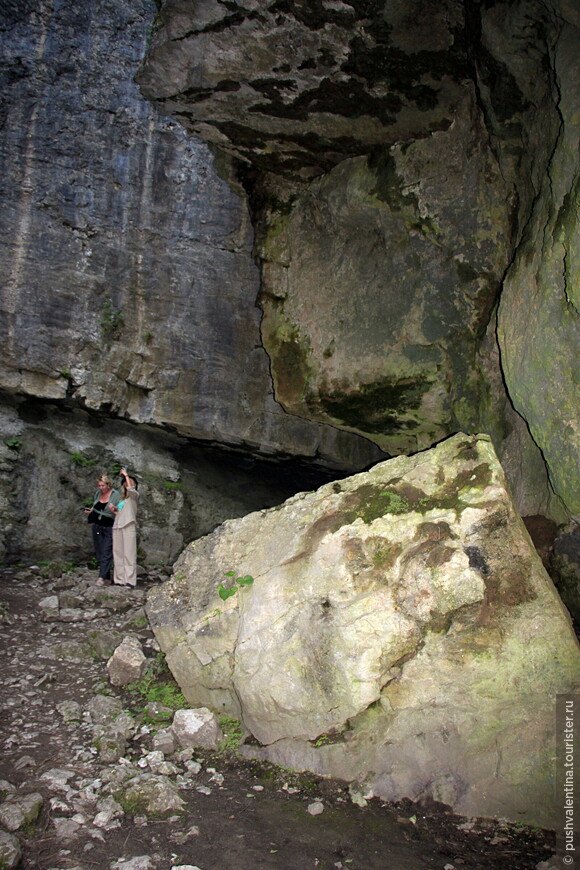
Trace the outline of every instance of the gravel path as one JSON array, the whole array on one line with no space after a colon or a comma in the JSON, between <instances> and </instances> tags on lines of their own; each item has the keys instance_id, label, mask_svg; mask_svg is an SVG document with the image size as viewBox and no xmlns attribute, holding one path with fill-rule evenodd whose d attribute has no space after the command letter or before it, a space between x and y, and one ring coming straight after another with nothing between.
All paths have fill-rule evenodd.
<instances>
[{"instance_id":1,"label":"gravel path","mask_svg":"<svg viewBox=\"0 0 580 870\"><path fill-rule=\"evenodd\" d=\"M94 572L80 569L64 574L52 567L0 570L0 665L0 798L0 867L18 867L24 870L171 870L178 867L205 870L262 870L307 870L311 868L363 870L495 870L533 870L553 854L552 834L488 821L460 818L439 807L427 810L405 801L393 806L374 799L363 807L352 804L345 784L241 760L233 753L190 750L161 753L155 750L155 727L146 724L131 692L110 686L106 662L124 636L137 637L148 660L158 659L156 644L143 610L147 587L164 579L161 573L142 577L136 590L94 587ZM120 798L130 781L156 785L167 807L133 806ZM115 704L114 726L130 721L117 751L97 736L110 728L102 707ZM170 808L175 794L180 808Z\"/></svg>"}]
</instances>

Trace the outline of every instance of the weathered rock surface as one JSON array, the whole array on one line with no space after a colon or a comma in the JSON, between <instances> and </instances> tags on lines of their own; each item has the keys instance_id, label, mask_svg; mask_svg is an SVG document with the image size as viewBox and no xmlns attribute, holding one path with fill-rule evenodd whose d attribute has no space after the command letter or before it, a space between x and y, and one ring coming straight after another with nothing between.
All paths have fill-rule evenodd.
<instances>
[{"instance_id":1,"label":"weathered rock surface","mask_svg":"<svg viewBox=\"0 0 580 870\"><path fill-rule=\"evenodd\" d=\"M4 3L0 12L0 38L3 58L0 157L3 192L0 204L0 344L0 387L9 392L75 403L101 412L103 419L115 417L170 427L190 437L246 447L250 452L281 452L312 457L329 452L341 464L353 438L326 427L289 417L273 399L268 361L259 336L260 313L255 304L260 276L252 257L253 234L246 202L219 175L207 146L191 138L175 121L164 118L140 93L133 79L145 50L156 8L152 0L54 5L32 0L26 4Z\"/></svg>"},{"instance_id":2,"label":"weathered rock surface","mask_svg":"<svg viewBox=\"0 0 580 870\"><path fill-rule=\"evenodd\" d=\"M4 831L0 831L0 859L8 870L12 870L18 866L22 855L22 851L19 839L15 836Z\"/></svg>"},{"instance_id":3,"label":"weathered rock surface","mask_svg":"<svg viewBox=\"0 0 580 870\"><path fill-rule=\"evenodd\" d=\"M456 107L457 117L452 127L415 142L394 146L379 157L346 160L294 197L290 213L265 229L260 249L264 263L261 302L264 312L262 335L272 363L276 397L288 411L366 434L390 454L417 452L463 427L477 426L481 421L486 382L476 360L509 254L511 209L497 161L489 151L479 108L469 90Z\"/></svg>"},{"instance_id":4,"label":"weathered rock surface","mask_svg":"<svg viewBox=\"0 0 580 870\"><path fill-rule=\"evenodd\" d=\"M580 170L578 142L580 138L580 13L577 5L562 3L564 20L550 48L558 108L557 125L545 173L536 183L536 195L529 222L525 226L518 256L507 274L499 310L499 333L506 381L515 407L528 421L532 435L545 456L553 486L564 502L571 516L580 521L580 379L578 375L580 340L580 259L578 255Z\"/></svg>"},{"instance_id":5,"label":"weathered rock surface","mask_svg":"<svg viewBox=\"0 0 580 870\"><path fill-rule=\"evenodd\" d=\"M369 152L372 148L420 138L452 125L462 84L470 75L462 36L463 6L458 0L422 1L418 9L406 10L402 4L386 4L381 0L363 4L288 2L237 2L235 11L216 0L187 4L162 3L145 66L138 77L143 93L179 120L196 135L267 171L307 178L325 171L346 157Z\"/></svg>"},{"instance_id":6,"label":"weathered rock surface","mask_svg":"<svg viewBox=\"0 0 580 870\"><path fill-rule=\"evenodd\" d=\"M289 499L283 506L228 522L210 535L190 545L178 559L171 581L150 591L146 610L157 638L188 701L237 716L263 748L245 747L248 754L358 783L369 793L390 799L431 797L467 814L523 818L548 827L554 823L552 751L555 695L578 688L580 653L569 618L513 506L489 438L458 435L423 453L379 464L370 471ZM218 594L218 585L233 586L230 572L255 578L226 599Z\"/></svg>"},{"instance_id":7,"label":"weathered rock surface","mask_svg":"<svg viewBox=\"0 0 580 870\"><path fill-rule=\"evenodd\" d=\"M455 431L488 431L510 468L521 467L517 488L531 489L540 455L524 431L514 440L511 411L489 396L504 389L493 350L483 336L496 330L494 306L509 268L500 310L499 335L508 390L548 463L550 479L568 515L578 513L579 398L575 371L578 342L577 277L572 241L577 221L578 131L577 88L580 35L577 9L570 2L422 3L370 3L238 2L233 9L213 0L207 3L163 4L140 80L142 92L191 131L244 163L240 174L249 193L262 267L260 302L264 311L263 342L271 358L276 397L288 411L366 434L393 454L420 449ZM547 511L557 518L558 506L553 502Z\"/></svg>"},{"instance_id":8,"label":"weathered rock surface","mask_svg":"<svg viewBox=\"0 0 580 870\"><path fill-rule=\"evenodd\" d=\"M139 478L141 497L138 515L138 554L141 565L170 565L187 541L210 531L226 519L281 502L299 488L311 488L330 476L319 464L308 467L292 461L292 457L264 462L237 451L204 448L202 444L191 445L175 434L121 420L106 421L87 412L29 399L0 404L0 560L13 562L26 558L33 561L64 560L77 562L88 561L93 555L91 530L80 508L94 497L97 476L104 471L110 473L120 464L128 464ZM364 464L363 455L350 453L349 462ZM113 605L114 595L105 600Z\"/></svg>"},{"instance_id":9,"label":"weathered rock surface","mask_svg":"<svg viewBox=\"0 0 580 870\"><path fill-rule=\"evenodd\" d=\"M137 638L126 636L120 643L107 663L107 669L112 685L119 686L127 685L138 680L143 676L147 664L147 660L140 643Z\"/></svg>"},{"instance_id":10,"label":"weathered rock surface","mask_svg":"<svg viewBox=\"0 0 580 870\"><path fill-rule=\"evenodd\" d=\"M238 5L236 15L217 2L180 7L165 3L145 63L138 77L143 93L196 134L260 169L251 187L262 272L263 341L271 360L276 397L289 412L366 434L392 454L423 449L460 428L483 426L482 399L486 386L475 360L511 251L514 197L489 146L485 118L474 87L463 4L457 2L425 3L411 13L385 3L318 5L314 10L301 2ZM306 187L295 182L324 174Z\"/></svg>"},{"instance_id":11,"label":"weathered rock surface","mask_svg":"<svg viewBox=\"0 0 580 870\"><path fill-rule=\"evenodd\" d=\"M402 4L271 2L161 4L150 51L139 78L145 101L134 82L157 7L151 2L51 6L32 0L23 5L7 1L0 11L3 56L0 160L5 192L1 204L0 385L8 395L38 396L96 411L70 449L82 452L99 422L111 436L117 418L170 427L183 435L267 456L301 456L341 472L367 467L381 452L351 433L361 432L392 452L418 450L457 430L490 432L522 513L563 514L550 498L542 455L507 402L494 341L493 309L506 267L513 262L499 330L510 392L550 465L552 484L564 501L564 512L575 513L577 428L574 364L575 317L574 261L569 240L574 232L573 190L577 170L574 81L578 17L571 3L503 3L467 8L457 0L422 0L411 11ZM141 545L148 561L170 561L185 543L227 518L277 500L237 502L220 482L216 505L197 489L190 502L174 489L172 503L156 497L158 517L145 517ZM55 541L40 528L14 450L2 450L0 457L0 519L7 523L7 555L51 556L66 541L73 505L56 518ZM534 342L521 335L520 313L537 269L546 271ZM27 450L28 475L47 478L43 437ZM64 505L60 476L41 493ZM564 246L541 250L540 237L558 239L560 213ZM36 436L38 406L29 409L23 430ZM181 483L192 468L179 464L166 483ZM548 303L551 268L560 289L559 302ZM538 381L548 369L554 374L549 391ZM181 125L210 143L214 151L187 135ZM144 426L139 440L160 444ZM547 348L563 349L544 366ZM169 506L171 522L160 521Z\"/></svg>"}]
</instances>

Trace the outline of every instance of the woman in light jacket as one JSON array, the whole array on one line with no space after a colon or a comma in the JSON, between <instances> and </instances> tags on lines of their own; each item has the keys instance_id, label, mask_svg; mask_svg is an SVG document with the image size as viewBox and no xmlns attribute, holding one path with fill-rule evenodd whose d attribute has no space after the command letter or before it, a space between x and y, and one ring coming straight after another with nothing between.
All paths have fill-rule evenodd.
<instances>
[{"instance_id":1,"label":"woman in light jacket","mask_svg":"<svg viewBox=\"0 0 580 870\"><path fill-rule=\"evenodd\" d=\"M129 476L126 468L122 468L120 473L124 479L122 490L122 500L116 505L109 505L110 510L115 516L113 527L113 559L114 565L113 584L134 587L137 583L137 556L136 519L139 496L137 489L138 483L136 479Z\"/></svg>"}]
</instances>

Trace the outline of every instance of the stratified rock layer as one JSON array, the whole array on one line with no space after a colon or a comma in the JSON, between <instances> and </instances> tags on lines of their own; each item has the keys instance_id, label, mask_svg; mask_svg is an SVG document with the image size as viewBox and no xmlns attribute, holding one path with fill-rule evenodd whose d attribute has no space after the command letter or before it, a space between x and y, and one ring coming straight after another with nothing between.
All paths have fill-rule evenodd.
<instances>
[{"instance_id":1,"label":"stratified rock layer","mask_svg":"<svg viewBox=\"0 0 580 870\"><path fill-rule=\"evenodd\" d=\"M190 443L177 435L123 420L104 420L101 415L53 403L29 399L2 403L0 394L0 558L8 563L23 560L85 563L94 556L91 531L82 508L93 501L99 474L110 473L117 487L120 483L113 470L126 463L139 480L141 496L137 523L139 564L146 565L170 565L188 541L209 532L225 520L280 502L300 488L309 489L329 479L328 474L320 477L321 469L311 468L310 472L287 456L267 463L237 452Z\"/></svg>"},{"instance_id":2,"label":"stratified rock layer","mask_svg":"<svg viewBox=\"0 0 580 870\"><path fill-rule=\"evenodd\" d=\"M149 593L147 613L171 668L189 702L238 716L263 748L247 746L245 752L292 767L343 778L386 800L432 798L468 815L500 816L550 826L555 823L553 745L556 694L577 688L580 654L569 618L536 553L506 489L504 476L488 437L457 435L428 452L379 464L370 471L289 499L283 506L228 522L209 536L188 546L177 562L172 580ZM237 588L228 598L219 585Z\"/></svg>"},{"instance_id":3,"label":"stratified rock layer","mask_svg":"<svg viewBox=\"0 0 580 870\"><path fill-rule=\"evenodd\" d=\"M0 38L3 58L0 163L3 191L0 203L0 387L8 392L76 403L110 416L170 427L189 437L246 447L249 451L323 457L351 471L352 443L362 444L361 468L378 455L376 449L345 433L288 416L273 399L268 360L259 335L260 313L255 304L260 277L252 256L253 232L246 203L217 172L207 146L189 137L177 122L163 117L140 93L133 79L144 53L156 5L150 0L53 4L32 0L26 4L6 3L0 10Z\"/></svg>"},{"instance_id":4,"label":"stratified rock layer","mask_svg":"<svg viewBox=\"0 0 580 870\"><path fill-rule=\"evenodd\" d=\"M422 0L416 9L406 10L403 4L372 0L366 3L310 3L303 0L237 1L235 12L218 0L186 4L162 3L146 64L138 76L143 93L181 121L194 134L265 170L303 179L317 175L349 156L368 152L372 148L425 136L452 125L462 82L470 76L463 34L463 4L457 0Z\"/></svg>"}]
</instances>

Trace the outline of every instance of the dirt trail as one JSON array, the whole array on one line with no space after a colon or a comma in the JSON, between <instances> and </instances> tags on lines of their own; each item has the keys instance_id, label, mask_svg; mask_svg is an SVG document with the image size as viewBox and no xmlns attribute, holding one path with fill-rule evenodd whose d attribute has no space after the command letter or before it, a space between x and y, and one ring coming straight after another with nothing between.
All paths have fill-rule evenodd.
<instances>
[{"instance_id":1,"label":"dirt trail","mask_svg":"<svg viewBox=\"0 0 580 870\"><path fill-rule=\"evenodd\" d=\"M89 632L99 636L137 634L147 656L155 655L155 641L142 615L145 590L160 577L143 577L137 590L116 590L115 609L103 609L86 572L74 577L42 577L42 570L0 569L0 778L15 786L18 793L39 792L44 800L37 824L13 831L22 846L21 870L88 870L130 867L129 860L142 855L145 870L166 870L185 866L208 870L272 869L279 870L347 870L496 870L531 870L553 854L553 837L549 833L487 821L463 819L436 807L429 810L406 801L392 806L375 799L362 808L352 803L344 783L297 775L271 766L242 761L233 754L194 753L202 767L192 787L179 791L186 803L186 812L165 820L125 812L107 827L96 826L98 789L115 765L105 764L97 753L85 710L96 692L117 695L130 710L128 694L108 685L105 655L83 656ZM138 733L117 765L142 764L151 738L146 729ZM68 722L57 708L65 701L76 701L85 712L80 721ZM59 594L61 610L46 618L38 602ZM43 775L57 768L71 774L64 789ZM308 808L320 800L324 811L313 816Z\"/></svg>"}]
</instances>

